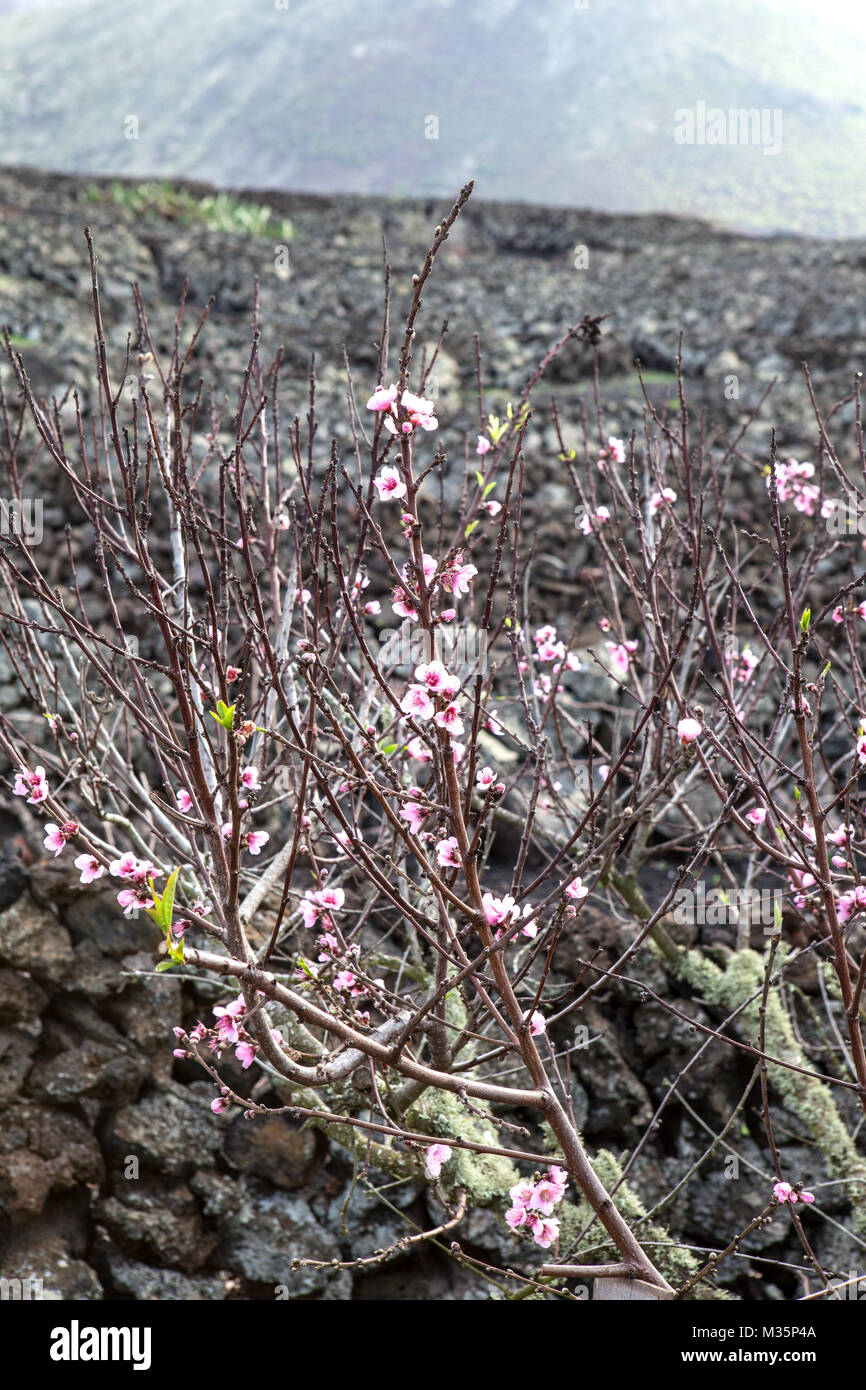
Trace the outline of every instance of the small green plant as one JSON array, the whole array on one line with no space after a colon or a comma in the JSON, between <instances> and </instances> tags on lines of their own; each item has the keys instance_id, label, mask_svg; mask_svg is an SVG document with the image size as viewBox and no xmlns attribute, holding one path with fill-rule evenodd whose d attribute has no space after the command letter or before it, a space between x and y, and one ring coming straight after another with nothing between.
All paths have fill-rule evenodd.
<instances>
[{"instance_id":1,"label":"small green plant","mask_svg":"<svg viewBox=\"0 0 866 1390\"><path fill-rule=\"evenodd\" d=\"M132 186L115 179L107 189L95 184L89 185L86 195L90 202L111 202L135 215L154 213L176 220L184 224L202 223L218 231L240 232L248 235L287 240L293 236L292 224L288 219L275 217L269 205L244 202L225 192L197 198L187 190L175 188L169 181L152 181Z\"/></svg>"}]
</instances>

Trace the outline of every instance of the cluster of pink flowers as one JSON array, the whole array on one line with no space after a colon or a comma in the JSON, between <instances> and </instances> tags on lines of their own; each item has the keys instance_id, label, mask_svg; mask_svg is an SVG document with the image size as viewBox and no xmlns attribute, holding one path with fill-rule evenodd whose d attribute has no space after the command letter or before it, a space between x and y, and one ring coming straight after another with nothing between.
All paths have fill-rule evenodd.
<instances>
[{"instance_id":1,"label":"cluster of pink flowers","mask_svg":"<svg viewBox=\"0 0 866 1390\"><path fill-rule=\"evenodd\" d=\"M437 562L428 554L423 555L423 568L425 581L428 585L436 574L436 583L443 590L457 597L469 594L471 581L479 573L473 564L464 564L462 552L457 552L451 563L437 575ZM403 584L397 586L393 592L392 611L403 617L415 622L419 615L417 610L418 588L407 565L402 570ZM456 609L449 607L437 614L440 621L451 622L456 616Z\"/></svg>"},{"instance_id":2,"label":"cluster of pink flowers","mask_svg":"<svg viewBox=\"0 0 866 1390\"><path fill-rule=\"evenodd\" d=\"M596 508L595 512L581 511L578 524L581 531L584 535L591 535L596 528L601 526L610 520L611 513L608 507L602 505Z\"/></svg>"},{"instance_id":3,"label":"cluster of pink flowers","mask_svg":"<svg viewBox=\"0 0 866 1390\"><path fill-rule=\"evenodd\" d=\"M801 463L792 457L783 462L775 462L774 470L779 501L791 501L797 510L809 516L815 515L820 489L806 480L815 477L815 466L808 462ZM834 514L835 502L831 499L825 499L821 507L821 516L826 518ZM771 480L771 476L768 472L766 484L769 490Z\"/></svg>"},{"instance_id":4,"label":"cluster of pink flowers","mask_svg":"<svg viewBox=\"0 0 866 1390\"><path fill-rule=\"evenodd\" d=\"M47 799L50 793L43 765L38 767L32 772L23 767L17 774L13 790L13 795L26 797L28 804L38 804Z\"/></svg>"},{"instance_id":5,"label":"cluster of pink flowers","mask_svg":"<svg viewBox=\"0 0 866 1390\"><path fill-rule=\"evenodd\" d=\"M240 839L241 848L246 848L251 855L256 856L260 854L262 848L268 841L270 837L267 831L251 831L243 832ZM230 840L232 833L232 822L226 822L221 828L223 840Z\"/></svg>"},{"instance_id":6,"label":"cluster of pink flowers","mask_svg":"<svg viewBox=\"0 0 866 1390\"><path fill-rule=\"evenodd\" d=\"M661 508L667 505L672 504L677 501L677 493L669 487L665 487L661 491L653 493L650 498L650 509L653 514L657 513Z\"/></svg>"},{"instance_id":7,"label":"cluster of pink flowers","mask_svg":"<svg viewBox=\"0 0 866 1390\"><path fill-rule=\"evenodd\" d=\"M794 906L801 910L806 906L806 895L809 889L814 888L817 882L818 868L814 859L809 858L810 871L788 867L787 873L794 891L792 899ZM866 886L856 885L836 896L836 908L839 921L845 923L851 916L866 909ZM831 862L836 868L851 870L852 866L847 852L850 838L848 830L842 826L827 834L827 839L838 847L837 852L831 855ZM816 839L815 830L810 824L800 827L800 833L809 843L814 844Z\"/></svg>"},{"instance_id":8,"label":"cluster of pink flowers","mask_svg":"<svg viewBox=\"0 0 866 1390\"><path fill-rule=\"evenodd\" d=\"M151 861L137 859L135 855L128 851L119 858L109 863L109 871L112 876L131 882L134 886L121 891L117 896L118 904L123 908L125 916L129 917L140 908L147 909L154 905L147 886L150 880L159 876L159 871Z\"/></svg>"},{"instance_id":9,"label":"cluster of pink flowers","mask_svg":"<svg viewBox=\"0 0 866 1390\"><path fill-rule=\"evenodd\" d=\"M173 1027L174 1037L184 1045L174 1048L173 1055L179 1059L187 1059L193 1056L192 1046L199 1043L206 1043L210 1051L220 1059L225 1048L233 1048L235 1057L245 1070L252 1065L259 1049L258 1045L244 1028L243 1023L247 1010L244 998L239 996L225 1006L215 1006L212 1011L217 1021L215 1027L209 1027L199 1020L189 1034L181 1027ZM212 1102L210 1107L215 1114L223 1113L230 1105L224 1087L222 1095ZM271 1034L279 1046L284 1045L281 1032L275 1029Z\"/></svg>"},{"instance_id":10,"label":"cluster of pink flowers","mask_svg":"<svg viewBox=\"0 0 866 1390\"><path fill-rule=\"evenodd\" d=\"M567 651L565 645L558 636L556 626L548 624L538 628L533 635L533 641L535 648L535 658L539 665L556 665L558 671L564 668L573 671L581 670L580 662L576 654ZM539 699L548 699L552 692L553 684L551 676L544 670L537 672L533 680L533 691ZM521 660L520 667L521 671L528 670L528 663ZM557 684L557 693L562 692L564 686Z\"/></svg>"},{"instance_id":11,"label":"cluster of pink flowers","mask_svg":"<svg viewBox=\"0 0 866 1390\"><path fill-rule=\"evenodd\" d=\"M399 431L410 435L417 426L427 431L434 431L438 426L434 403L430 400L416 395L405 389L398 400L398 388L393 384L389 387L379 386L367 402L367 409L376 412L384 414L384 425L389 432L396 435ZM400 415L401 409L407 417L400 423Z\"/></svg>"},{"instance_id":12,"label":"cluster of pink flowers","mask_svg":"<svg viewBox=\"0 0 866 1390\"><path fill-rule=\"evenodd\" d=\"M621 644L610 641L606 641L604 645L609 653L609 659L615 675L623 679L627 675L632 658L632 654L637 650L639 643L635 640L628 640Z\"/></svg>"},{"instance_id":13,"label":"cluster of pink flowers","mask_svg":"<svg viewBox=\"0 0 866 1390\"><path fill-rule=\"evenodd\" d=\"M449 673L441 661L434 660L429 663L418 666L415 671L416 683L410 684L400 706L403 713L421 722L431 720L452 737L459 736L464 730L460 707L451 697L459 691L461 683L459 678Z\"/></svg>"},{"instance_id":14,"label":"cluster of pink flowers","mask_svg":"<svg viewBox=\"0 0 866 1390\"><path fill-rule=\"evenodd\" d=\"M552 1213L565 1194L568 1178L565 1170L554 1165L534 1182L522 1181L509 1190L513 1205L505 1212L505 1220L513 1230L524 1229L531 1233L536 1244L547 1249L559 1238L560 1222Z\"/></svg>"},{"instance_id":15,"label":"cluster of pink flowers","mask_svg":"<svg viewBox=\"0 0 866 1390\"><path fill-rule=\"evenodd\" d=\"M731 673L734 680L739 683L744 684L748 682L759 663L759 659L752 651L751 647L747 644L740 652L725 652L725 661L732 667Z\"/></svg>"},{"instance_id":16,"label":"cluster of pink flowers","mask_svg":"<svg viewBox=\"0 0 866 1390\"><path fill-rule=\"evenodd\" d=\"M626 457L626 450L622 440L614 436L608 436L607 445L599 450L598 467L603 469L609 458L619 464L625 463Z\"/></svg>"},{"instance_id":17,"label":"cluster of pink flowers","mask_svg":"<svg viewBox=\"0 0 866 1390\"><path fill-rule=\"evenodd\" d=\"M833 622L838 625L844 623L844 613L841 606L836 606L833 610L831 616ZM862 619L866 620L866 599L854 607L853 612Z\"/></svg>"},{"instance_id":18,"label":"cluster of pink flowers","mask_svg":"<svg viewBox=\"0 0 866 1390\"><path fill-rule=\"evenodd\" d=\"M801 1190L798 1194L788 1182L779 1182L774 1185L773 1192L774 1196L779 1203L795 1204L799 1201L806 1204L812 1204L815 1200L814 1194L809 1191Z\"/></svg>"},{"instance_id":19,"label":"cluster of pink flowers","mask_svg":"<svg viewBox=\"0 0 866 1390\"><path fill-rule=\"evenodd\" d=\"M299 908L305 928L311 928L320 925L327 930L332 924L329 913L341 910L345 902L345 894L342 888L325 888L315 891L307 890Z\"/></svg>"}]
</instances>

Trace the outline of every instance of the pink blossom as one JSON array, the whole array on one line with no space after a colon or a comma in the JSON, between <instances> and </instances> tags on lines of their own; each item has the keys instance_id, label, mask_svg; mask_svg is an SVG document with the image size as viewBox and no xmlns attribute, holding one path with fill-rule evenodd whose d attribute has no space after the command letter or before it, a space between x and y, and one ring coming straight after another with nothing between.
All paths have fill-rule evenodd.
<instances>
[{"instance_id":1,"label":"pink blossom","mask_svg":"<svg viewBox=\"0 0 866 1390\"><path fill-rule=\"evenodd\" d=\"M589 891L587 887L583 885L581 877L577 876L566 885L565 891L568 896L574 899L582 899L587 896Z\"/></svg>"},{"instance_id":2,"label":"pink blossom","mask_svg":"<svg viewBox=\"0 0 866 1390\"><path fill-rule=\"evenodd\" d=\"M178 789L175 794L178 808L182 814L187 814L193 809L193 803L189 792L184 789Z\"/></svg>"},{"instance_id":3,"label":"pink blossom","mask_svg":"<svg viewBox=\"0 0 866 1390\"><path fill-rule=\"evenodd\" d=\"M650 506L653 513L656 513L660 508L666 504L671 504L677 500L677 494L673 489L666 487L661 492L657 492L652 495L650 499Z\"/></svg>"},{"instance_id":4,"label":"pink blossom","mask_svg":"<svg viewBox=\"0 0 866 1390\"><path fill-rule=\"evenodd\" d=\"M49 788L45 776L45 768L38 765L34 772L23 769L16 773L16 779L13 791L13 795L26 797L28 804L38 804L49 797Z\"/></svg>"},{"instance_id":5,"label":"pink blossom","mask_svg":"<svg viewBox=\"0 0 866 1390\"><path fill-rule=\"evenodd\" d=\"M518 914L514 898L509 894L499 899L489 892L485 892L482 896L482 903L487 923L491 926L495 926L507 921Z\"/></svg>"},{"instance_id":6,"label":"pink blossom","mask_svg":"<svg viewBox=\"0 0 866 1390\"><path fill-rule=\"evenodd\" d=\"M799 1200L807 1205L812 1203L816 1200L814 1194L810 1191L802 1190L799 1195Z\"/></svg>"},{"instance_id":7,"label":"pink blossom","mask_svg":"<svg viewBox=\"0 0 866 1390\"><path fill-rule=\"evenodd\" d=\"M74 822L67 822L61 827L52 822L46 822L43 828L45 832L44 847L53 851L56 858L65 847L68 838L77 833L78 825Z\"/></svg>"},{"instance_id":8,"label":"pink blossom","mask_svg":"<svg viewBox=\"0 0 866 1390\"><path fill-rule=\"evenodd\" d=\"M341 991L352 988L356 982L356 977L350 970L342 970L335 975L333 983L336 990Z\"/></svg>"},{"instance_id":9,"label":"pink blossom","mask_svg":"<svg viewBox=\"0 0 866 1390\"><path fill-rule=\"evenodd\" d=\"M130 917L139 909L147 910L153 907L153 899L140 887L123 890L117 895L117 902L123 908L125 917Z\"/></svg>"},{"instance_id":10,"label":"pink blossom","mask_svg":"<svg viewBox=\"0 0 866 1390\"><path fill-rule=\"evenodd\" d=\"M225 1007L215 1006L211 1011L217 1019L216 1030L221 1043L234 1046L240 1041L238 1029L239 1023L246 1013L246 1005L243 996L239 996Z\"/></svg>"},{"instance_id":11,"label":"pink blossom","mask_svg":"<svg viewBox=\"0 0 866 1390\"><path fill-rule=\"evenodd\" d=\"M379 600L370 600L365 603L363 610L366 616L378 616L381 612L381 604Z\"/></svg>"},{"instance_id":12,"label":"pink blossom","mask_svg":"<svg viewBox=\"0 0 866 1390\"><path fill-rule=\"evenodd\" d=\"M512 1199L515 1205L527 1207L531 1200L534 1192L534 1185L524 1180L522 1180L509 1190L509 1195Z\"/></svg>"},{"instance_id":13,"label":"pink blossom","mask_svg":"<svg viewBox=\"0 0 866 1390\"><path fill-rule=\"evenodd\" d=\"M481 456L485 455L491 448L491 443L487 437L479 434L477 437L476 453Z\"/></svg>"},{"instance_id":14,"label":"pink blossom","mask_svg":"<svg viewBox=\"0 0 866 1390\"><path fill-rule=\"evenodd\" d=\"M436 1143L427 1148L425 1156L427 1170L433 1178L438 1178L441 1172L442 1165L448 1162L452 1156L452 1150L448 1145Z\"/></svg>"},{"instance_id":15,"label":"pink blossom","mask_svg":"<svg viewBox=\"0 0 866 1390\"><path fill-rule=\"evenodd\" d=\"M246 848L251 855L256 856L260 854L262 847L266 844L270 837L268 832L262 831L249 831L246 836Z\"/></svg>"},{"instance_id":16,"label":"pink blossom","mask_svg":"<svg viewBox=\"0 0 866 1390\"><path fill-rule=\"evenodd\" d=\"M93 882L105 874L105 868L94 857L88 854L81 854L74 859L74 866L80 870L80 882L87 884Z\"/></svg>"},{"instance_id":17,"label":"pink blossom","mask_svg":"<svg viewBox=\"0 0 866 1390\"><path fill-rule=\"evenodd\" d=\"M489 499L481 503L482 509L486 511L491 518L495 518L502 509L502 504L495 499Z\"/></svg>"},{"instance_id":18,"label":"pink blossom","mask_svg":"<svg viewBox=\"0 0 866 1390\"><path fill-rule=\"evenodd\" d=\"M677 725L677 734L682 745L686 746L697 740L701 735L703 731L703 727L696 719L686 717L680 720Z\"/></svg>"},{"instance_id":19,"label":"pink blossom","mask_svg":"<svg viewBox=\"0 0 866 1390\"><path fill-rule=\"evenodd\" d=\"M435 708L428 689L424 686L414 684L409 686L401 702L400 708L403 713L421 721L429 720L434 714Z\"/></svg>"},{"instance_id":20,"label":"pink blossom","mask_svg":"<svg viewBox=\"0 0 866 1390\"><path fill-rule=\"evenodd\" d=\"M241 1041L235 1049L235 1057L241 1064L244 1069L248 1069L253 1063L258 1049L254 1043L250 1041Z\"/></svg>"},{"instance_id":21,"label":"pink blossom","mask_svg":"<svg viewBox=\"0 0 866 1390\"><path fill-rule=\"evenodd\" d=\"M610 653L610 660L615 672L621 676L625 676L628 671L631 659L631 653L637 649L638 641L631 640L621 644L609 641L605 642L605 647Z\"/></svg>"},{"instance_id":22,"label":"pink blossom","mask_svg":"<svg viewBox=\"0 0 866 1390\"><path fill-rule=\"evenodd\" d=\"M516 1229L525 1224L527 1220L527 1210L525 1206L521 1205L517 1205L508 1209L505 1214L505 1221L512 1229Z\"/></svg>"},{"instance_id":23,"label":"pink blossom","mask_svg":"<svg viewBox=\"0 0 866 1390\"><path fill-rule=\"evenodd\" d=\"M563 660L566 654L564 644L560 641L556 642L542 642L537 645L537 659L544 663L549 663Z\"/></svg>"},{"instance_id":24,"label":"pink blossom","mask_svg":"<svg viewBox=\"0 0 866 1390\"><path fill-rule=\"evenodd\" d=\"M438 726L453 736L458 736L465 730L458 705L452 701L442 710L435 714L434 721Z\"/></svg>"},{"instance_id":25,"label":"pink blossom","mask_svg":"<svg viewBox=\"0 0 866 1390\"><path fill-rule=\"evenodd\" d=\"M859 761L861 765L866 763L866 734L861 733L856 744L856 750Z\"/></svg>"},{"instance_id":26,"label":"pink blossom","mask_svg":"<svg viewBox=\"0 0 866 1390\"><path fill-rule=\"evenodd\" d=\"M602 469L607 458L610 457L617 463L624 463L626 458L625 447L622 440L613 436L609 436L607 442L607 447L600 449L599 453L598 466Z\"/></svg>"},{"instance_id":27,"label":"pink blossom","mask_svg":"<svg viewBox=\"0 0 866 1390\"><path fill-rule=\"evenodd\" d=\"M408 822L413 833L417 835L419 829L429 812L419 804L422 794L419 788L410 788L408 794L410 799L400 807L399 815Z\"/></svg>"},{"instance_id":28,"label":"pink blossom","mask_svg":"<svg viewBox=\"0 0 866 1390\"><path fill-rule=\"evenodd\" d=\"M415 736L408 742L406 746L409 756L423 763L431 763L433 760L433 754L420 737Z\"/></svg>"},{"instance_id":29,"label":"pink blossom","mask_svg":"<svg viewBox=\"0 0 866 1390\"><path fill-rule=\"evenodd\" d=\"M434 660L429 663L418 666L415 671L416 679L431 692L445 696L451 696L459 690L461 682L457 676L449 674L442 662L438 660Z\"/></svg>"},{"instance_id":30,"label":"pink blossom","mask_svg":"<svg viewBox=\"0 0 866 1390\"><path fill-rule=\"evenodd\" d=\"M452 608L442 609L439 615L440 620L447 623L453 621L456 617L456 609Z\"/></svg>"},{"instance_id":31,"label":"pink blossom","mask_svg":"<svg viewBox=\"0 0 866 1390\"><path fill-rule=\"evenodd\" d=\"M131 852L127 851L117 860L111 862L109 866L109 871L112 876L124 878L132 878L136 876L139 862L136 857Z\"/></svg>"},{"instance_id":32,"label":"pink blossom","mask_svg":"<svg viewBox=\"0 0 866 1390\"><path fill-rule=\"evenodd\" d=\"M560 1225L558 1219L550 1217L536 1224L533 1230L533 1238L536 1244L547 1250L559 1237Z\"/></svg>"},{"instance_id":33,"label":"pink blossom","mask_svg":"<svg viewBox=\"0 0 866 1390\"><path fill-rule=\"evenodd\" d=\"M438 842L436 846L436 855L439 864L444 867L461 867L461 862L458 844L456 837L449 837Z\"/></svg>"},{"instance_id":34,"label":"pink blossom","mask_svg":"<svg viewBox=\"0 0 866 1390\"><path fill-rule=\"evenodd\" d=\"M395 588L393 598L392 609L399 616L412 620L417 620L419 615L417 610L411 602L408 595L405 590Z\"/></svg>"},{"instance_id":35,"label":"pink blossom","mask_svg":"<svg viewBox=\"0 0 866 1390\"><path fill-rule=\"evenodd\" d=\"M241 668L233 666L228 666L226 669L226 681L230 684L236 681L241 676Z\"/></svg>"},{"instance_id":36,"label":"pink blossom","mask_svg":"<svg viewBox=\"0 0 866 1390\"><path fill-rule=\"evenodd\" d=\"M458 596L468 594L471 579L478 573L477 569L474 565L462 563L462 554L458 552L450 569L444 570L441 577L442 587Z\"/></svg>"},{"instance_id":37,"label":"pink blossom","mask_svg":"<svg viewBox=\"0 0 866 1390\"><path fill-rule=\"evenodd\" d=\"M407 492L406 485L396 468L390 467L384 467L375 478L374 483L381 500L399 499L405 496Z\"/></svg>"},{"instance_id":38,"label":"pink blossom","mask_svg":"<svg viewBox=\"0 0 866 1390\"><path fill-rule=\"evenodd\" d=\"M213 1100L210 1104L211 1110L216 1114L222 1113L229 1108L230 1102L228 1098L220 1096Z\"/></svg>"},{"instance_id":39,"label":"pink blossom","mask_svg":"<svg viewBox=\"0 0 866 1390\"><path fill-rule=\"evenodd\" d=\"M536 1011L531 1015L530 1022L530 1032L531 1036L538 1036L546 1033L546 1021L540 1012Z\"/></svg>"},{"instance_id":40,"label":"pink blossom","mask_svg":"<svg viewBox=\"0 0 866 1390\"><path fill-rule=\"evenodd\" d=\"M767 816L767 810L761 806L756 806L746 813L745 818L749 823L756 827L763 825Z\"/></svg>"},{"instance_id":41,"label":"pink blossom","mask_svg":"<svg viewBox=\"0 0 866 1390\"><path fill-rule=\"evenodd\" d=\"M398 392L396 384L386 388L380 385L369 399L366 406L368 410L379 412L384 411L390 411L397 398Z\"/></svg>"},{"instance_id":42,"label":"pink blossom","mask_svg":"<svg viewBox=\"0 0 866 1390\"><path fill-rule=\"evenodd\" d=\"M407 390L404 390L401 400L402 408L408 412L410 426L419 426L427 431L435 430L438 426L438 421L435 415L435 407L433 401L415 395Z\"/></svg>"},{"instance_id":43,"label":"pink blossom","mask_svg":"<svg viewBox=\"0 0 866 1390\"><path fill-rule=\"evenodd\" d=\"M494 783L496 775L493 769L486 765L478 771L476 778L476 784L481 788L488 788Z\"/></svg>"},{"instance_id":44,"label":"pink blossom","mask_svg":"<svg viewBox=\"0 0 866 1390\"><path fill-rule=\"evenodd\" d=\"M832 610L831 619L834 624L842 624L844 621L844 613L841 606L837 606Z\"/></svg>"},{"instance_id":45,"label":"pink blossom","mask_svg":"<svg viewBox=\"0 0 866 1390\"><path fill-rule=\"evenodd\" d=\"M256 790L260 788L261 784L258 769L253 766L247 766L242 769L240 773L240 781L244 787L250 790Z\"/></svg>"},{"instance_id":46,"label":"pink blossom","mask_svg":"<svg viewBox=\"0 0 866 1390\"><path fill-rule=\"evenodd\" d=\"M550 1216L553 1212L555 1205L561 1200L565 1189L548 1178L542 1178L535 1186L528 1206L532 1209L540 1211L543 1215Z\"/></svg>"}]
</instances>

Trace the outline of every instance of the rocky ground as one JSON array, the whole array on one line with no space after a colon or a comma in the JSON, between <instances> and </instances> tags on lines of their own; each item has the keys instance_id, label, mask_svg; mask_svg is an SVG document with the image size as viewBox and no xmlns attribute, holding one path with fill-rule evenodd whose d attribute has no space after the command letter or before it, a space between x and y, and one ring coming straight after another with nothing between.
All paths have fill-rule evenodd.
<instances>
[{"instance_id":1,"label":"rocky ground","mask_svg":"<svg viewBox=\"0 0 866 1390\"><path fill-rule=\"evenodd\" d=\"M0 1266L4 1277L43 1276L47 1294L74 1299L264 1299L281 1287L290 1299L488 1298L491 1287L433 1248L373 1272L291 1269L291 1259L357 1259L407 1233L396 1208L422 1227L441 1216L424 1182L405 1182L378 1198L338 1144L277 1116L265 1123L211 1114L212 1088L195 1068L172 1060L170 1027L190 1023L217 1001L203 987L153 974L152 926L119 918L112 893L84 892L34 855L33 842L10 817L0 825ZM608 314L601 351L602 391L611 428L624 435L642 420L632 363L640 356L657 400L671 390L680 330L687 389L694 407L706 406L710 428L736 425L747 417L774 376L780 379L754 438L754 463L741 498L747 513L773 421L785 450L806 457L816 435L798 364L807 357L822 401L844 397L866 354L866 244L746 239L675 219L609 217L504 205L471 206L446 247L427 301L421 345L434 343L442 317L450 321L436 375L440 419L447 430L476 428L474 335L481 337L491 406L516 396L548 346L585 313ZM184 278L193 310L216 296L196 365L230 394L236 388L249 353L251 288L259 276L264 352L285 346L287 407L303 414L311 351L319 361L321 430L348 446L342 350L345 345L361 396L374 384L382 279L382 236L387 239L399 309L442 208L431 203L268 196L272 208L293 221L288 275L275 269L276 243L129 214L89 194L82 181L0 170L0 323L8 323L38 394L61 394L74 381L89 405L93 335L83 223L90 222L97 245L110 350L119 364L134 320L128 281L140 284L156 336L166 342ZM573 1071L574 1110L591 1148L621 1148L623 1135L645 1124L695 1045L688 1026L622 988L604 1014L585 1019L599 1039ZM750 1073L711 1048L683 1085L684 1108L669 1109L655 1149L635 1171L634 1185L649 1207L676 1185L731 1113ZM696 1247L725 1241L763 1206L770 1178L753 1107L735 1136L742 1176L731 1183L720 1155L675 1196L663 1218ZM533 502L566 579L581 561L571 518L556 519L561 489L548 404L554 391L567 419L591 400L585 353L569 346L540 391L534 442ZM798 1260L786 1223L776 1222L751 1241L756 1259L735 1263L723 1278L741 1298L788 1298L794 1279L759 1258ZM483 1259L511 1263L516 1248L499 1215L478 1210L460 1228L464 1248ZM778 1110L778 1138L790 1168L826 1178L795 1117ZM852 1256L843 1230L825 1226L819 1253L828 1264L848 1269ZM19 699L9 667L0 662L0 706L14 710ZM596 924L600 945L610 945L610 925ZM851 433L851 406L840 411L841 430ZM828 1187L823 1210L842 1214Z\"/></svg>"}]
</instances>

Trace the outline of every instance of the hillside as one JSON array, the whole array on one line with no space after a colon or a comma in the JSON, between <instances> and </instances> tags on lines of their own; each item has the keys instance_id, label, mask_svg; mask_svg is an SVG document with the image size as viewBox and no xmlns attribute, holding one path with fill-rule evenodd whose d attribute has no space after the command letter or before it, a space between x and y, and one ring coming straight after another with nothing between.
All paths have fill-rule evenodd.
<instances>
[{"instance_id":1,"label":"hillside","mask_svg":"<svg viewBox=\"0 0 866 1390\"><path fill-rule=\"evenodd\" d=\"M700 0L617 0L579 10L572 0L409 0L396 12L389 0L292 0L283 7L272 0L92 0L0 16L0 122L3 162L65 171L196 178L219 184L304 191L446 196L471 175L486 198L627 212L663 211L708 217L738 228L829 236L860 235L866 227L866 203L859 166L866 135L862 80L866 43L863 20L832 3L813 15L805 4L766 0L707 5ZM677 112L705 107L763 109L782 143L774 154L757 145L676 144Z\"/></svg>"}]
</instances>

